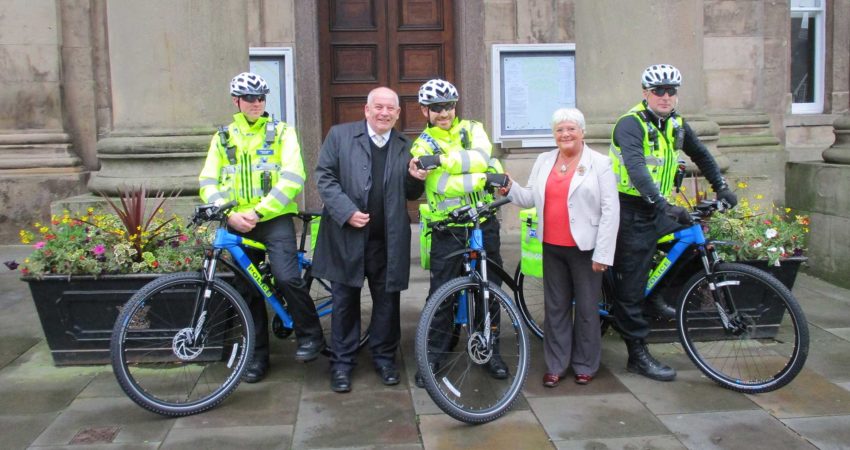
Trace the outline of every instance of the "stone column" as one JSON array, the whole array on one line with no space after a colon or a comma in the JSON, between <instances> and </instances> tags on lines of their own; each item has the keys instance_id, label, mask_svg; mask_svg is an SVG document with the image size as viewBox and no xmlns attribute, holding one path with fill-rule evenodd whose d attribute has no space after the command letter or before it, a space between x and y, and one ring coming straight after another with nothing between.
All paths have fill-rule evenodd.
<instances>
[{"instance_id":1,"label":"stone column","mask_svg":"<svg viewBox=\"0 0 850 450\"><path fill-rule=\"evenodd\" d=\"M0 74L0 223L8 226L0 227L0 242L15 243L20 226L48 218L50 201L84 189L85 173L80 160L72 150L72 140L65 127L66 118L63 114L62 63L62 28L59 22L58 2L50 0L17 0L4 2L0 22L0 58L3 62L3 70Z\"/></svg>"},{"instance_id":2,"label":"stone column","mask_svg":"<svg viewBox=\"0 0 850 450\"><path fill-rule=\"evenodd\" d=\"M88 186L91 190L115 193L119 187L144 184L151 190L182 190L184 194L197 193L197 180L215 125L229 123L234 110L229 98L228 83L233 75L248 68L246 21L246 7L238 0L210 2L159 0L141 2L133 0L112 0L107 4L105 21L107 30L111 111L111 127L98 142L97 151L102 170L94 174Z\"/></svg>"},{"instance_id":3,"label":"stone column","mask_svg":"<svg viewBox=\"0 0 850 450\"><path fill-rule=\"evenodd\" d=\"M601 151L607 151L611 131L617 118L641 100L640 75L647 66L654 63L668 63L677 67L683 74L683 82L678 109L713 153L723 169L728 168L728 161L717 149L719 126L703 113L705 105L705 86L703 75L703 1L673 2L662 0L640 0L625 2L614 0L575 2L576 84L578 108L583 111L588 121L586 137L589 144Z\"/></svg>"}]
</instances>

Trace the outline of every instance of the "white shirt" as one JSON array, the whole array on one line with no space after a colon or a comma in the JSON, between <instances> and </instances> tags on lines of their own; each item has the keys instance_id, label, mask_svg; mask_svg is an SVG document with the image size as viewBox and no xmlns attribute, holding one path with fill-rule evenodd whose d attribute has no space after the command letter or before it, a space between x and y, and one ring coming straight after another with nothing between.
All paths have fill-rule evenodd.
<instances>
[{"instance_id":1,"label":"white shirt","mask_svg":"<svg viewBox=\"0 0 850 450\"><path fill-rule=\"evenodd\" d=\"M381 134L376 133L367 122L367 130L371 140L381 149L389 140L392 131L391 129L385 133ZM380 136L383 140L382 143L380 140L376 140L376 136Z\"/></svg>"}]
</instances>

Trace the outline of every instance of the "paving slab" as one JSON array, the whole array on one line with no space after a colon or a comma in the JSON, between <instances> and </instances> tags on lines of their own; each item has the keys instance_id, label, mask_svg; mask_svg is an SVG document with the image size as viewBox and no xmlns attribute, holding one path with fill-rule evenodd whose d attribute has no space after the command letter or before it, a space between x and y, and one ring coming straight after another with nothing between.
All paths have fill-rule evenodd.
<instances>
[{"instance_id":1,"label":"paving slab","mask_svg":"<svg viewBox=\"0 0 850 450\"><path fill-rule=\"evenodd\" d=\"M6 449L25 448L39 436L44 430L56 417L59 413L53 412L47 413L22 415L14 414L6 414L0 415L0 448ZM2 409L2 411L11 413L13 410Z\"/></svg>"},{"instance_id":2,"label":"paving slab","mask_svg":"<svg viewBox=\"0 0 850 450\"><path fill-rule=\"evenodd\" d=\"M834 382L843 382L850 381L850 342L818 327L809 325L810 347L805 367L815 371Z\"/></svg>"},{"instance_id":3,"label":"paving slab","mask_svg":"<svg viewBox=\"0 0 850 450\"><path fill-rule=\"evenodd\" d=\"M846 306L850 306L850 289L842 288L815 277L809 275L804 273L799 273L793 291L795 296L805 301L812 292L819 296L843 302ZM807 307L802 302L804 309Z\"/></svg>"},{"instance_id":4,"label":"paving slab","mask_svg":"<svg viewBox=\"0 0 850 450\"><path fill-rule=\"evenodd\" d=\"M845 449L850 447L850 415L834 416L811 418L787 419L781 421L822 450L833 449Z\"/></svg>"},{"instance_id":5,"label":"paving slab","mask_svg":"<svg viewBox=\"0 0 850 450\"><path fill-rule=\"evenodd\" d=\"M810 417L824 415L841 415L850 414L850 392L832 383L826 378L811 370L804 368L794 381L782 388L775 391L747 396L767 412L779 418Z\"/></svg>"},{"instance_id":6,"label":"paving slab","mask_svg":"<svg viewBox=\"0 0 850 450\"><path fill-rule=\"evenodd\" d=\"M121 397L126 397L126 395L120 386L111 368L109 371L105 371L94 376L90 383L77 395L77 398Z\"/></svg>"},{"instance_id":7,"label":"paving slab","mask_svg":"<svg viewBox=\"0 0 850 450\"><path fill-rule=\"evenodd\" d=\"M557 449L562 450L613 450L617 449L628 450L675 450L686 449L686 447L672 435L668 436L649 436L621 438L583 440L555 441L554 443Z\"/></svg>"},{"instance_id":8,"label":"paving slab","mask_svg":"<svg viewBox=\"0 0 850 450\"><path fill-rule=\"evenodd\" d=\"M266 379L261 382L253 384L241 383L233 393L219 405L213 409L200 414L180 418L175 421L174 428L208 428L294 425L300 401L300 383L292 382L273 382Z\"/></svg>"},{"instance_id":9,"label":"paving slab","mask_svg":"<svg viewBox=\"0 0 850 450\"><path fill-rule=\"evenodd\" d=\"M825 328L825 332L826 331L832 334L845 340L850 341L850 327L845 327L843 328Z\"/></svg>"},{"instance_id":10,"label":"paving slab","mask_svg":"<svg viewBox=\"0 0 850 450\"><path fill-rule=\"evenodd\" d=\"M291 448L292 433L293 425L277 425L275 426L229 426L225 427L196 429L186 428L176 428L170 432L162 444L162 448L173 449L235 449L239 448L248 449L287 449Z\"/></svg>"},{"instance_id":11,"label":"paving slab","mask_svg":"<svg viewBox=\"0 0 850 450\"><path fill-rule=\"evenodd\" d=\"M29 450L47 449L52 450L80 450L81 448L85 448L85 450L153 450L161 448L160 443L156 442L157 443L131 443L109 444L87 444L84 446L76 444L53 446L32 446L26 448Z\"/></svg>"},{"instance_id":12,"label":"paving slab","mask_svg":"<svg viewBox=\"0 0 850 450\"><path fill-rule=\"evenodd\" d=\"M298 413L293 442L293 448L376 446L404 444L416 444L420 442L414 414L409 392L405 389L388 389L384 390L355 390L344 395L332 392L304 392Z\"/></svg>"},{"instance_id":13,"label":"paving slab","mask_svg":"<svg viewBox=\"0 0 850 450\"><path fill-rule=\"evenodd\" d=\"M545 364L541 362L537 364L532 364L523 391L526 398L559 396L592 395L611 393L628 393L628 389L620 381L607 367L601 366L599 370L591 382L586 385L579 385L574 382L574 374L571 369L555 388L550 388L543 386L542 381L545 370Z\"/></svg>"},{"instance_id":14,"label":"paving slab","mask_svg":"<svg viewBox=\"0 0 850 450\"><path fill-rule=\"evenodd\" d=\"M0 369L8 365L37 344L42 339L29 336L3 336L3 344L0 348Z\"/></svg>"},{"instance_id":15,"label":"paving slab","mask_svg":"<svg viewBox=\"0 0 850 450\"><path fill-rule=\"evenodd\" d=\"M581 440L625 437L670 435L668 429L639 401L632 394L585 395L566 398L560 397L541 397L528 399L532 410L552 440Z\"/></svg>"},{"instance_id":16,"label":"paving slab","mask_svg":"<svg viewBox=\"0 0 850 450\"><path fill-rule=\"evenodd\" d=\"M118 427L118 432L111 443L123 444L162 442L175 420L162 417L144 410L127 398L92 398L90 399L78 399L71 403L45 430L33 443L34 446L61 445L68 445L77 434L86 429L105 427Z\"/></svg>"},{"instance_id":17,"label":"paving slab","mask_svg":"<svg viewBox=\"0 0 850 450\"><path fill-rule=\"evenodd\" d=\"M660 382L635 374L629 373L618 375L619 381L650 410L655 414L669 414L720 411L731 411L753 409L759 409L758 405L754 403L743 394L725 389L706 377L699 370L684 370L678 372L675 382Z\"/></svg>"},{"instance_id":18,"label":"paving slab","mask_svg":"<svg viewBox=\"0 0 850 450\"><path fill-rule=\"evenodd\" d=\"M545 431L531 411L510 411L495 421L480 425L469 425L458 421L444 414L420 416L420 426L424 448L428 450L472 448L485 449L494 449L510 447L516 449L537 449L554 448Z\"/></svg>"},{"instance_id":19,"label":"paving slab","mask_svg":"<svg viewBox=\"0 0 850 450\"><path fill-rule=\"evenodd\" d=\"M658 417L686 447L696 449L731 449L766 450L815 449L815 447L788 429L779 421L763 411L739 411L734 413L720 412L668 415L663 415Z\"/></svg>"}]
</instances>

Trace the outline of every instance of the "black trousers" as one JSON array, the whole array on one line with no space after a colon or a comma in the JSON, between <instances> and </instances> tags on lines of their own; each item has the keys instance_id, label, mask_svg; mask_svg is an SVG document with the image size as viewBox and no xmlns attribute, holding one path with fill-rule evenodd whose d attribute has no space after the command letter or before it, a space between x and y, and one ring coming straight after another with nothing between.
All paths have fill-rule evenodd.
<instances>
[{"instance_id":1,"label":"black trousers","mask_svg":"<svg viewBox=\"0 0 850 450\"><path fill-rule=\"evenodd\" d=\"M292 216L284 215L257 224L254 229L246 233L236 233L264 244L277 290L282 293L287 303L287 309L293 319L295 334L299 343L307 341L323 339L323 335L317 312L305 283L301 276L297 261L296 236ZM265 299L251 289L252 294L246 298L254 320L256 341L254 355L258 359L268 359L269 351L268 316ZM262 260L262 252L247 249L247 253L255 264Z\"/></svg>"},{"instance_id":2,"label":"black trousers","mask_svg":"<svg viewBox=\"0 0 850 450\"><path fill-rule=\"evenodd\" d=\"M621 200L620 223L617 239L614 266L614 284L615 296L612 311L623 338L627 340L644 340L649 332L649 323L644 314L645 299L644 294L652 264L652 258L656 251L658 238L683 227L673 219L657 211L650 206L637 206Z\"/></svg>"},{"instance_id":3,"label":"black trousers","mask_svg":"<svg viewBox=\"0 0 850 450\"><path fill-rule=\"evenodd\" d=\"M387 270L387 247L385 241L369 240L365 250L365 274L373 301L370 325L369 345L374 365L379 366L394 362L400 339L400 292L387 292L386 286ZM360 301L362 288L334 282L332 286L333 305L331 346L332 350L331 363L331 370L350 371L356 364L355 360L361 333L361 317Z\"/></svg>"}]
</instances>

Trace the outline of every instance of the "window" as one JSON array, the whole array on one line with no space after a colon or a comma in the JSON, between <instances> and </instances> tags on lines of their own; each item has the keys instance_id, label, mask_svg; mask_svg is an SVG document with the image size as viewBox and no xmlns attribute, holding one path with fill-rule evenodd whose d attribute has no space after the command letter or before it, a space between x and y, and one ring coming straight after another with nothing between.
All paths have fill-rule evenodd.
<instances>
[{"instance_id":1,"label":"window","mask_svg":"<svg viewBox=\"0 0 850 450\"><path fill-rule=\"evenodd\" d=\"M790 89L792 96L792 114L823 113L824 85L825 32L825 0L791 0L791 33L789 41L791 48L791 82Z\"/></svg>"},{"instance_id":2,"label":"window","mask_svg":"<svg viewBox=\"0 0 850 450\"><path fill-rule=\"evenodd\" d=\"M250 61L250 71L263 77L268 83L271 93L267 97L266 110L277 119L286 122L294 127L296 118L295 113L293 59L292 48L261 47L257 48L253 47L249 49Z\"/></svg>"}]
</instances>

